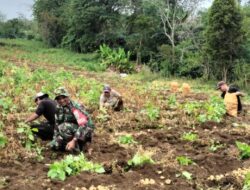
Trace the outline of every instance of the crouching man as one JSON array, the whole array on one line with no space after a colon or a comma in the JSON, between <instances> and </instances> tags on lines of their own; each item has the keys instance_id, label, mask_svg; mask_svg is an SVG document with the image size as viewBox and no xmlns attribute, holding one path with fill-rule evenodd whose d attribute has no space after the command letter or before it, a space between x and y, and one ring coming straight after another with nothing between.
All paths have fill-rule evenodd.
<instances>
[{"instance_id":1,"label":"crouching man","mask_svg":"<svg viewBox=\"0 0 250 190\"><path fill-rule=\"evenodd\" d=\"M88 113L85 111L81 105L71 100L68 93L66 89L61 87L55 90L55 99L58 104L56 111L55 117L55 121L56 121L54 134L52 142L50 144L53 150L65 150L78 152L81 151L85 148L91 143L92 139L92 134L94 129L94 125L91 120Z\"/></svg>"},{"instance_id":2,"label":"crouching man","mask_svg":"<svg viewBox=\"0 0 250 190\"><path fill-rule=\"evenodd\" d=\"M224 100L225 106L226 106L227 114L232 116L237 117L237 114L240 114L242 111L242 105L240 97L245 95L241 92L240 91L238 87L230 85L229 87L226 82L222 81L221 81L217 83L217 89L221 91L222 92L221 96Z\"/></svg>"},{"instance_id":3,"label":"crouching man","mask_svg":"<svg viewBox=\"0 0 250 190\"><path fill-rule=\"evenodd\" d=\"M54 131L55 119L56 106L56 102L50 99L48 95L48 94L40 92L38 93L37 93L34 99L34 100L37 105L36 111L25 120L25 123L29 123L37 119L41 116L43 115L46 119L48 121L37 124L33 124L32 123L31 128L35 128L39 131L35 132L34 130L33 133L34 133L43 140L52 140Z\"/></svg>"},{"instance_id":4,"label":"crouching man","mask_svg":"<svg viewBox=\"0 0 250 190\"><path fill-rule=\"evenodd\" d=\"M122 96L118 92L113 89L108 85L105 85L103 89L103 92L100 97L100 109L106 108L110 108L114 110L115 111L119 111L123 109L123 103Z\"/></svg>"}]
</instances>

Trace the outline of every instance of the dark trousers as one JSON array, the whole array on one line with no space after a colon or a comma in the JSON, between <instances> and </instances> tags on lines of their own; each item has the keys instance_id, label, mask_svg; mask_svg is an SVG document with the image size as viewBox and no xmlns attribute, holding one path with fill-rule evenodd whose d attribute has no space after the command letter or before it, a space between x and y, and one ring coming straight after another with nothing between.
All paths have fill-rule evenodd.
<instances>
[{"instance_id":1,"label":"dark trousers","mask_svg":"<svg viewBox=\"0 0 250 190\"><path fill-rule=\"evenodd\" d=\"M45 122L43 123L31 125L32 130L33 128L37 128L38 130L38 132L34 132L33 130L34 135L35 134L43 140L51 140L53 139L54 129L54 125L51 124L47 122Z\"/></svg>"},{"instance_id":2,"label":"dark trousers","mask_svg":"<svg viewBox=\"0 0 250 190\"><path fill-rule=\"evenodd\" d=\"M123 100L119 99L121 100L118 100L116 104L115 104L113 108L115 112L116 111L121 111L123 108Z\"/></svg>"}]
</instances>

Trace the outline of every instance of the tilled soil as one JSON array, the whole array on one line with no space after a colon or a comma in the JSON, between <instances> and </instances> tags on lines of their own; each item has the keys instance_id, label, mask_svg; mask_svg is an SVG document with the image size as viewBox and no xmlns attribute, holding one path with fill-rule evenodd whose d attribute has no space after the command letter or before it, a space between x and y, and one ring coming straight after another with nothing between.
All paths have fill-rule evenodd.
<instances>
[{"instance_id":1,"label":"tilled soil","mask_svg":"<svg viewBox=\"0 0 250 190\"><path fill-rule=\"evenodd\" d=\"M131 159L137 150L132 146L124 147L112 141L114 134L104 130L94 136L94 140L92 145L93 151L91 155L86 154L87 158L92 161L105 164L106 174L96 174L84 172L76 176L68 177L64 182L54 181L47 178L48 167L46 164L51 163L54 159L62 158L64 153L55 153L48 150L45 151L45 159L41 162L37 162L36 160L24 159L9 160L1 159L0 164L0 183L2 189L59 189L72 189L102 185L111 189L167 189L171 190L207 188L219 186L237 189L241 187L240 182L233 176L227 177L223 177L223 179L218 181L208 180L209 176L214 175L224 175L244 166L245 161L239 160L238 152L234 145L235 141L238 140L249 143L250 139L249 134L242 135L241 131L232 133L229 127L220 128L215 126L215 123L208 122L203 125L211 128L208 130L200 129L195 131L200 138L194 142L187 142L180 139L182 133L191 130L187 128L158 129L134 131L133 135L136 141L145 149L154 149L155 153L153 157L157 164L153 165L146 165L140 168L134 168L128 171L124 170L127 160ZM192 159L196 163L188 166L181 166L176 163L175 157L185 155ZM226 146L214 152L209 151L209 139L217 140ZM187 180L179 175L182 171L189 171L193 176L193 180ZM155 183L147 185L141 183L141 179L153 179Z\"/></svg>"},{"instance_id":2,"label":"tilled soil","mask_svg":"<svg viewBox=\"0 0 250 190\"><path fill-rule=\"evenodd\" d=\"M18 142L20 140L18 135L14 132L18 121L13 121L14 116L9 116L8 122L9 124L5 129L10 141L8 147L12 149L0 153L0 189L16 190L39 189L51 190L58 189L88 189L92 190L113 189L142 190L146 189L151 190L159 189L172 190L192 190L211 189L234 190L241 189L243 178L234 173L240 169L244 170L250 168L250 164L249 160L239 160L239 152L235 145L235 141L244 142L250 144L250 132L249 128L250 120L250 115L245 111L239 119L225 116L222 122L218 123L209 121L202 124L197 123L185 115L182 110L175 108L169 108L163 103L171 93L169 90L159 90L155 96L151 95L147 92L140 94L136 88L132 87L130 81L125 81L119 78L114 78L111 74L106 76L105 81L102 75L92 74L74 69L66 68L78 76L90 77L102 82L107 82L114 86L124 97L126 110L116 113L110 113L110 117L104 121L97 120L100 112L90 107L89 110L96 125L96 129L91 147L93 150L91 154L85 153L86 157L90 160L104 165L106 174L96 174L87 172L83 172L75 176L70 176L64 182L48 179L47 174L49 168L49 164L64 157L68 153L54 152L45 147L48 142L42 142L44 148L43 152L44 160L38 161L27 156L25 151ZM138 149L152 151L155 164L147 165L127 170L127 161L133 157ZM156 121L150 121L140 113L146 100L154 102L161 110L160 118ZM184 97L179 93L176 94L177 102L182 103L193 101L206 101L209 97L204 93L194 93L194 92ZM118 143L117 139L120 134L132 134L137 144L129 145L122 145ZM186 156L192 159L194 163L188 166L181 166L175 159L179 156ZM198 135L198 139L193 142L182 140L182 135L188 132L192 132ZM188 180L182 174L185 170L192 174L192 179ZM214 142L223 146L215 150L211 151L211 146ZM57 70L55 66L45 64L44 67L51 71ZM11 59L17 65L22 65L22 61ZM38 67L30 62L28 65L34 70ZM249 110L250 105L244 105L245 110ZM151 180L151 183L144 183L146 179ZM239 123L238 127L235 127L234 123Z\"/></svg>"}]
</instances>

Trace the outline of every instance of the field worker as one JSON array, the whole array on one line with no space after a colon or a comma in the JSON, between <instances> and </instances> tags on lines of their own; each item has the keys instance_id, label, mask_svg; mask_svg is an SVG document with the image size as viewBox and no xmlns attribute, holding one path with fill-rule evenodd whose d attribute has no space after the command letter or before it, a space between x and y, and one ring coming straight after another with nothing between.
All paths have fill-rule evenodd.
<instances>
[{"instance_id":1,"label":"field worker","mask_svg":"<svg viewBox=\"0 0 250 190\"><path fill-rule=\"evenodd\" d=\"M107 108L111 108L115 111L119 111L123 109L123 102L122 97L118 92L113 89L108 85L104 85L103 92L100 97L100 109Z\"/></svg>"},{"instance_id":2,"label":"field worker","mask_svg":"<svg viewBox=\"0 0 250 190\"><path fill-rule=\"evenodd\" d=\"M37 119L42 115L45 117L47 121L39 124L35 124L31 125L31 128L37 128L38 131L37 132L33 131L37 136L44 140L51 140L53 137L55 121L56 103L56 102L50 99L48 95L42 92L38 92L34 98L34 100L37 105L36 111L28 118L25 121L25 123L29 123Z\"/></svg>"},{"instance_id":3,"label":"field worker","mask_svg":"<svg viewBox=\"0 0 250 190\"><path fill-rule=\"evenodd\" d=\"M67 91L64 87L60 87L55 90L55 99L58 104L56 109L55 122L56 122L54 134L52 142L50 144L53 150L63 150L74 151L78 152L82 150L84 146L87 148L92 139L92 134L94 129L94 125L88 114L81 105L71 100Z\"/></svg>"},{"instance_id":4,"label":"field worker","mask_svg":"<svg viewBox=\"0 0 250 190\"><path fill-rule=\"evenodd\" d=\"M240 98L240 96L244 96L244 94L240 92L239 88L238 88L235 86L228 86L226 82L222 81L221 81L217 83L217 89L221 91L222 92L221 97L224 99L227 93L231 94L234 93L235 93L235 94L237 98L237 102L236 100L237 106L237 110L239 114L242 110L242 106Z\"/></svg>"}]
</instances>

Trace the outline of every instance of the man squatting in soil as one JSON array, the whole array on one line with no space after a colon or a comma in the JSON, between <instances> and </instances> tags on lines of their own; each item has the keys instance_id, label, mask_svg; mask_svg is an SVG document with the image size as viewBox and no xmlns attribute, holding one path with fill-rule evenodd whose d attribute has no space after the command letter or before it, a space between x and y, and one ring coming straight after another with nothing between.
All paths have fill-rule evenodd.
<instances>
[{"instance_id":1,"label":"man squatting in soil","mask_svg":"<svg viewBox=\"0 0 250 190\"><path fill-rule=\"evenodd\" d=\"M69 94L65 88L61 87L55 90L55 99L58 104L56 108L55 121L55 127L53 139L50 144L52 149L57 150L64 150L80 152L84 148L88 148L89 143L91 143L92 139L92 134L95 127L88 113L84 109L81 105L75 102L70 99Z\"/></svg>"},{"instance_id":2,"label":"man squatting in soil","mask_svg":"<svg viewBox=\"0 0 250 190\"><path fill-rule=\"evenodd\" d=\"M36 128L37 130L38 131L33 130L33 134L34 133L43 140L52 140L54 131L55 119L56 106L56 102L50 99L48 95L49 94L47 94L40 92L35 96L34 100L37 105L36 111L25 120L25 123L29 123L37 119L42 115L46 118L47 121L39 124L35 124L31 125L32 130L33 129Z\"/></svg>"},{"instance_id":3,"label":"man squatting in soil","mask_svg":"<svg viewBox=\"0 0 250 190\"><path fill-rule=\"evenodd\" d=\"M237 107L238 114L242 112L242 105L241 101L240 96L244 96L245 95L241 92L240 91L238 87L232 85L228 86L226 82L222 81L221 81L217 83L217 90L220 90L222 92L221 96L224 100L226 93L236 93L238 104L238 109Z\"/></svg>"},{"instance_id":4,"label":"man squatting in soil","mask_svg":"<svg viewBox=\"0 0 250 190\"><path fill-rule=\"evenodd\" d=\"M106 85L108 84L104 85L103 92L100 97L100 109L107 108L107 109L110 108L114 110L115 111L119 111L123 109L123 102L121 94L116 91L109 86L110 85Z\"/></svg>"}]
</instances>

